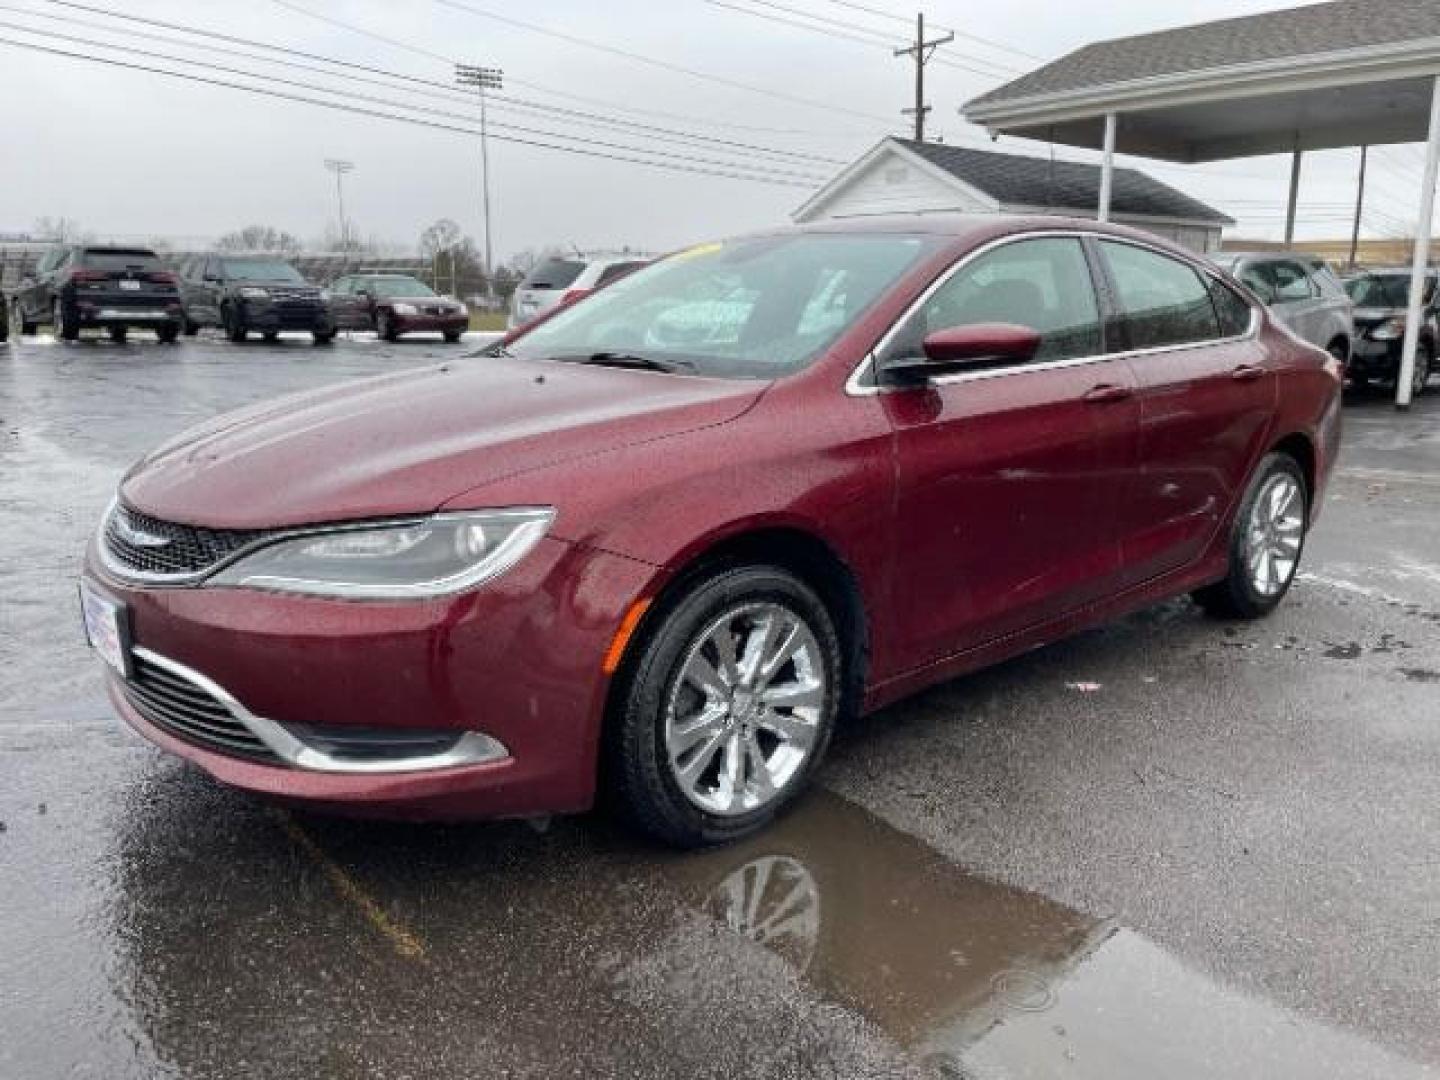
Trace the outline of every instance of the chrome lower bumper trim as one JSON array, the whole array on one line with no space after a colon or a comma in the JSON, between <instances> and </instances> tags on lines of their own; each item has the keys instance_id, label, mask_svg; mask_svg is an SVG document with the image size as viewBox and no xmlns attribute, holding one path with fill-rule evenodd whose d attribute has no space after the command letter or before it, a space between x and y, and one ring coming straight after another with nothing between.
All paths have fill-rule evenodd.
<instances>
[{"instance_id":1,"label":"chrome lower bumper trim","mask_svg":"<svg viewBox=\"0 0 1440 1080\"><path fill-rule=\"evenodd\" d=\"M137 645L132 650L136 655L186 681L221 703L235 719L249 730L287 764L306 771L352 774L385 774L419 772L508 760L510 751L499 741L483 732L465 731L450 748L440 753L382 759L348 760L310 746L280 723L254 714L221 686L196 670Z\"/></svg>"}]
</instances>

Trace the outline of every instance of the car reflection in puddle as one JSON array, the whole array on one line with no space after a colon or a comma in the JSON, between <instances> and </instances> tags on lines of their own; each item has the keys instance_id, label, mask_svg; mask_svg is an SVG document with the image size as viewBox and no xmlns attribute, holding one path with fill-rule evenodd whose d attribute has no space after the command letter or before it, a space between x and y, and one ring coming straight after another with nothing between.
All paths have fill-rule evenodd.
<instances>
[{"instance_id":1,"label":"car reflection in puddle","mask_svg":"<svg viewBox=\"0 0 1440 1080\"><path fill-rule=\"evenodd\" d=\"M870 1020L942 1074L970 1077L1197 1077L1393 1077L1434 1075L1365 1040L1229 989L1190 969L1139 934L1028 892L965 873L930 848L837 796L820 793L767 833L744 844L691 857L681 871L697 890L696 904L735 933L775 952L820 993Z\"/></svg>"}]
</instances>

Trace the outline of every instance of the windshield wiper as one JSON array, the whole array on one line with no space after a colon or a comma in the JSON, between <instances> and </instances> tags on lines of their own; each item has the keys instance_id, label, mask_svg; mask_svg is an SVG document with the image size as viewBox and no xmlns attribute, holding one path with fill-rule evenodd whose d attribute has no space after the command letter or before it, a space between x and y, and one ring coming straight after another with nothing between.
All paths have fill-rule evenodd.
<instances>
[{"instance_id":1,"label":"windshield wiper","mask_svg":"<svg viewBox=\"0 0 1440 1080\"><path fill-rule=\"evenodd\" d=\"M693 363L673 359L661 360L650 356L616 351L604 351L591 354L556 358L563 362L659 371L671 373L684 369L693 369Z\"/></svg>"}]
</instances>

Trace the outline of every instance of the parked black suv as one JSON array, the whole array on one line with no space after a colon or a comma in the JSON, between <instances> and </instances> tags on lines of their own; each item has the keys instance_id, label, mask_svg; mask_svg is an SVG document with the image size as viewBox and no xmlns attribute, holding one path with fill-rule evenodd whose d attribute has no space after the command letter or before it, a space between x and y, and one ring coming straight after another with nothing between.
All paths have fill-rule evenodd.
<instances>
[{"instance_id":1,"label":"parked black suv","mask_svg":"<svg viewBox=\"0 0 1440 1080\"><path fill-rule=\"evenodd\" d=\"M123 341L131 328L153 329L162 342L173 343L180 333L182 316L177 276L166 268L154 251L145 248L90 245L63 245L47 251L32 274L23 279L13 293L13 320L21 334L33 334L39 323L51 323L58 338L75 341L83 328L104 328L115 341Z\"/></svg>"},{"instance_id":2,"label":"parked black suv","mask_svg":"<svg viewBox=\"0 0 1440 1080\"><path fill-rule=\"evenodd\" d=\"M336 333L325 291L309 283L292 266L275 256L244 256L217 254L192 256L181 262L180 271L185 310L185 333L194 334L203 326L221 326L231 342L244 342L250 332L260 332L267 341L274 341L282 330L310 331L316 344L330 344Z\"/></svg>"}]
</instances>

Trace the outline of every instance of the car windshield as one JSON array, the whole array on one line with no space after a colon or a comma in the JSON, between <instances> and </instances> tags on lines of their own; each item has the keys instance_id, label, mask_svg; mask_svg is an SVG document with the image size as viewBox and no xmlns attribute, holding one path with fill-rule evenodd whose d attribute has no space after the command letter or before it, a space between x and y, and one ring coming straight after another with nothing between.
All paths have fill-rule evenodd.
<instances>
[{"instance_id":1,"label":"car windshield","mask_svg":"<svg viewBox=\"0 0 1440 1080\"><path fill-rule=\"evenodd\" d=\"M630 357L707 376L771 379L805 368L911 266L940 243L934 238L916 235L803 233L702 244L643 267L525 333L508 348L515 355L537 358L575 359L605 355Z\"/></svg>"},{"instance_id":2,"label":"car windshield","mask_svg":"<svg viewBox=\"0 0 1440 1080\"><path fill-rule=\"evenodd\" d=\"M1378 275L1368 274L1346 280L1345 285L1346 292L1357 307L1388 308L1408 307L1410 278L1408 274L1395 273ZM1427 279L1425 293L1427 297L1434 292L1434 279Z\"/></svg>"},{"instance_id":3,"label":"car windshield","mask_svg":"<svg viewBox=\"0 0 1440 1080\"><path fill-rule=\"evenodd\" d=\"M248 260L227 260L224 264L225 274L229 279L243 281L285 282L302 283L303 279L295 269L283 261L275 260Z\"/></svg>"},{"instance_id":4,"label":"car windshield","mask_svg":"<svg viewBox=\"0 0 1440 1080\"><path fill-rule=\"evenodd\" d=\"M401 297L409 298L418 297L431 297L436 295L433 290L418 280L407 276L394 276L368 279L362 281L360 287L376 296L384 298Z\"/></svg>"}]
</instances>

